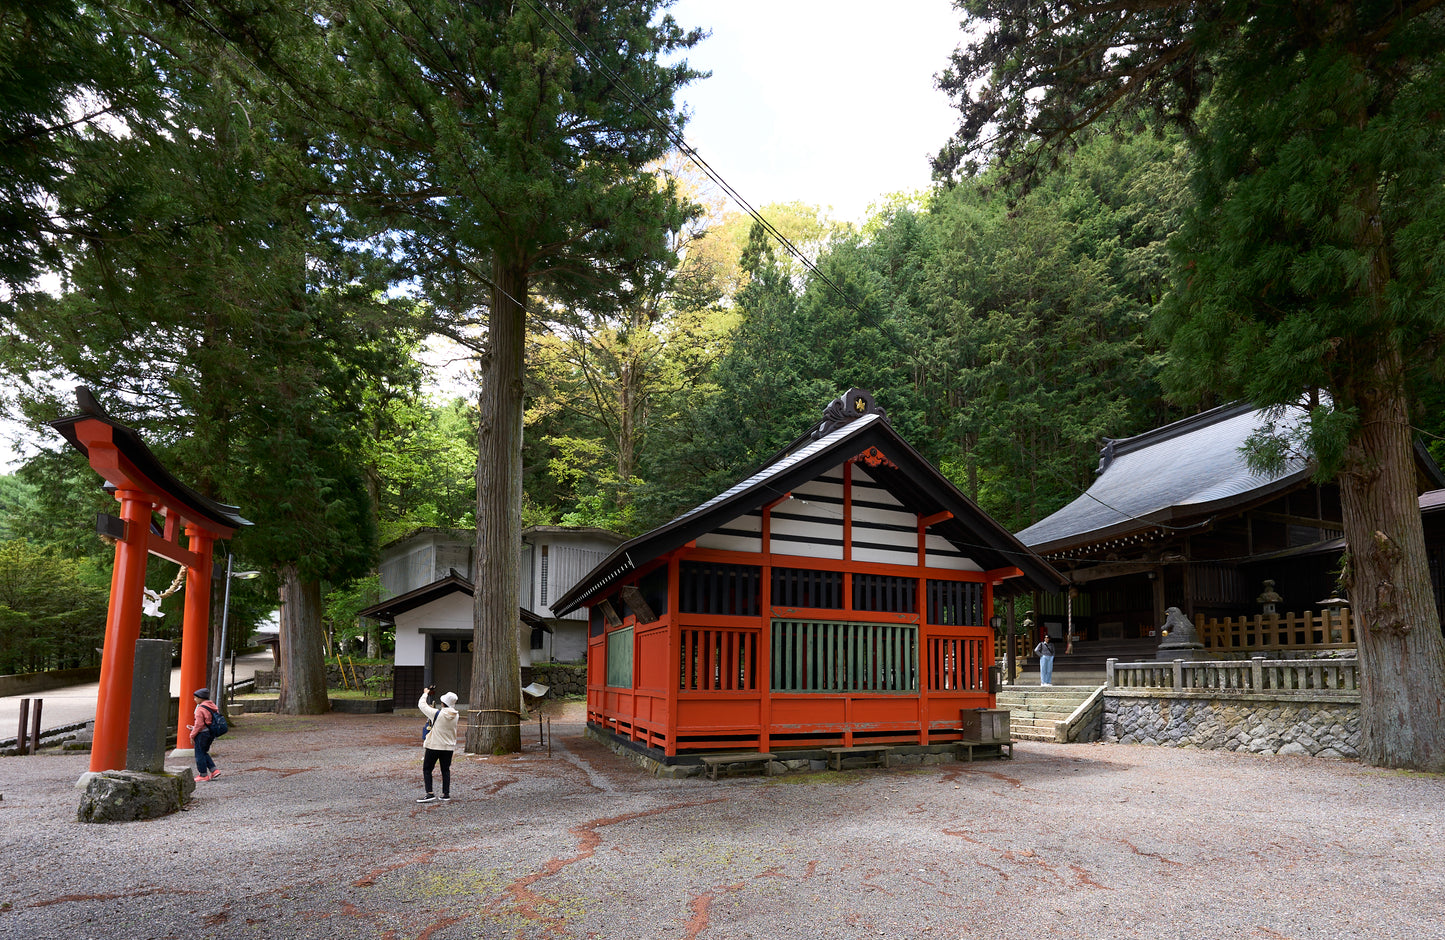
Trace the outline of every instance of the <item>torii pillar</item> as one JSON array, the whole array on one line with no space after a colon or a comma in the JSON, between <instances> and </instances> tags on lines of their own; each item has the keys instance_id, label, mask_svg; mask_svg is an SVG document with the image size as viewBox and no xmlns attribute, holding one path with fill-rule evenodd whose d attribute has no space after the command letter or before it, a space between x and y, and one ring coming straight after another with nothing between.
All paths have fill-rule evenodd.
<instances>
[{"instance_id":1,"label":"torii pillar","mask_svg":"<svg viewBox=\"0 0 1445 940\"><path fill-rule=\"evenodd\" d=\"M86 454L93 469L115 488L123 531L118 534L104 641L90 772L125 769L136 642L139 638L148 555L155 554L184 566L187 570L182 628L181 681L182 706L177 726L177 753L189 753L188 694L206 685L213 543L250 523L237 514L237 509L205 498L174 479L133 430L111 420L86 388L76 389L82 414L50 423L76 448ZM158 533L151 519L159 511L164 525Z\"/></svg>"}]
</instances>

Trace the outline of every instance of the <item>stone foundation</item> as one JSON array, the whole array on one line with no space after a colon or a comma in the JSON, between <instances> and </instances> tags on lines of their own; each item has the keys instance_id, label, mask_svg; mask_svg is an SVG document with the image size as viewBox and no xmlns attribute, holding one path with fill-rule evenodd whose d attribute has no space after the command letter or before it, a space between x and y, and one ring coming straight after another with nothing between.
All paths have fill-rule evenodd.
<instances>
[{"instance_id":1,"label":"stone foundation","mask_svg":"<svg viewBox=\"0 0 1445 940\"><path fill-rule=\"evenodd\" d=\"M647 748L588 723L585 729L585 735L635 764L650 775L663 778L682 778L705 775L706 769L697 755L681 755L669 758L656 749ZM950 763L957 762L957 746L954 742L934 745L899 745L893 747L890 757L890 768ZM778 759L771 763L767 773L774 776L789 773L828 770L828 755L823 749L786 749L773 752ZM850 757L843 760L840 768L847 770L875 766L868 757ZM753 765L760 776L763 770L759 763Z\"/></svg>"}]
</instances>

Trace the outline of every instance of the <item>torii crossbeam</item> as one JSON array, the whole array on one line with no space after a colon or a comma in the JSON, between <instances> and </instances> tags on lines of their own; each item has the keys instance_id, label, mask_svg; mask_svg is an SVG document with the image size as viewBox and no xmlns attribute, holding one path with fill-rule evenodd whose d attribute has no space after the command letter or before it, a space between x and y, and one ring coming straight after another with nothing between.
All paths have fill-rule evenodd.
<instances>
[{"instance_id":1,"label":"torii crossbeam","mask_svg":"<svg viewBox=\"0 0 1445 940\"><path fill-rule=\"evenodd\" d=\"M182 628L181 683L183 704L189 701L189 693L206 685L213 543L231 536L239 527L251 524L235 508L204 497L175 479L132 429L119 424L109 417L86 387L76 389L81 414L51 422L52 426L87 457L93 469L114 487L125 532L117 541L104 641L90 772L125 769L136 642L140 635L147 560L151 553L183 565L187 570ZM182 750L189 737L185 726L191 712L182 706L177 729L177 747ZM152 522L155 512L163 517L161 532L154 532Z\"/></svg>"}]
</instances>

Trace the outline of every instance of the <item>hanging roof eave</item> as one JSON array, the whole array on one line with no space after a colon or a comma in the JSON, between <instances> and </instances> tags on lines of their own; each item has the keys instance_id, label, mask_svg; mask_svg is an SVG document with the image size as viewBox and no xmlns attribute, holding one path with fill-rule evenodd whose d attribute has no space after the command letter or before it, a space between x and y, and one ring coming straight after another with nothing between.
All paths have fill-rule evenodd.
<instances>
[{"instance_id":1,"label":"hanging roof eave","mask_svg":"<svg viewBox=\"0 0 1445 940\"><path fill-rule=\"evenodd\" d=\"M1124 519L1114 524L1092 529L1029 545L1032 550L1045 557L1058 553L1157 531L1164 527L1186 527L1199 524L1218 514L1244 512L1309 483L1313 473L1312 466L1277 478L1247 493L1236 494L1209 501L1166 506L1156 510Z\"/></svg>"},{"instance_id":2,"label":"hanging roof eave","mask_svg":"<svg viewBox=\"0 0 1445 940\"><path fill-rule=\"evenodd\" d=\"M396 615L416 609L455 593L462 593L470 597L474 594L474 584L454 569L450 569L447 575L430 583L380 602L358 612L357 616L384 622L393 622ZM524 607L519 607L519 619L522 625L531 628L539 628L549 633L553 632L551 625L542 617Z\"/></svg>"}]
</instances>

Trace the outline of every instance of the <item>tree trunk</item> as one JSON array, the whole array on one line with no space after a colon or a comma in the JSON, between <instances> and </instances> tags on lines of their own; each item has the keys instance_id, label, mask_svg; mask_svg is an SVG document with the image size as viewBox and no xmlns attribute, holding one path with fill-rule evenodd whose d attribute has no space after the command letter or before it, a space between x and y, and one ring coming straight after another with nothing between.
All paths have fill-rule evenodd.
<instances>
[{"instance_id":1,"label":"tree trunk","mask_svg":"<svg viewBox=\"0 0 1445 940\"><path fill-rule=\"evenodd\" d=\"M277 714L321 714L330 710L327 696L321 606L320 584L313 580L303 580L294 564L281 568L280 649L280 689L277 706Z\"/></svg>"},{"instance_id":2,"label":"tree trunk","mask_svg":"<svg viewBox=\"0 0 1445 940\"><path fill-rule=\"evenodd\" d=\"M1358 397L1360 431L1346 458L1340 482L1348 560L1346 583L1357 624L1361 679L1361 757L1371 765L1445 772L1445 642L1430 586L1407 411L1399 383L1399 353L1395 351L1392 359L1377 366L1376 385Z\"/></svg>"},{"instance_id":3,"label":"tree trunk","mask_svg":"<svg viewBox=\"0 0 1445 940\"><path fill-rule=\"evenodd\" d=\"M466 744L467 753L494 754L518 752L521 746L520 729L519 586L522 485L523 381L526 297L529 283L524 265L501 259L494 262L488 352L483 362L477 461L477 525L474 571L474 647L471 698Z\"/></svg>"},{"instance_id":4,"label":"tree trunk","mask_svg":"<svg viewBox=\"0 0 1445 940\"><path fill-rule=\"evenodd\" d=\"M636 425L634 412L638 395L640 369L630 348L624 348L619 370L618 381L619 404L618 411L618 445L617 468L621 492L625 493L627 485L635 472L635 445Z\"/></svg>"}]
</instances>

